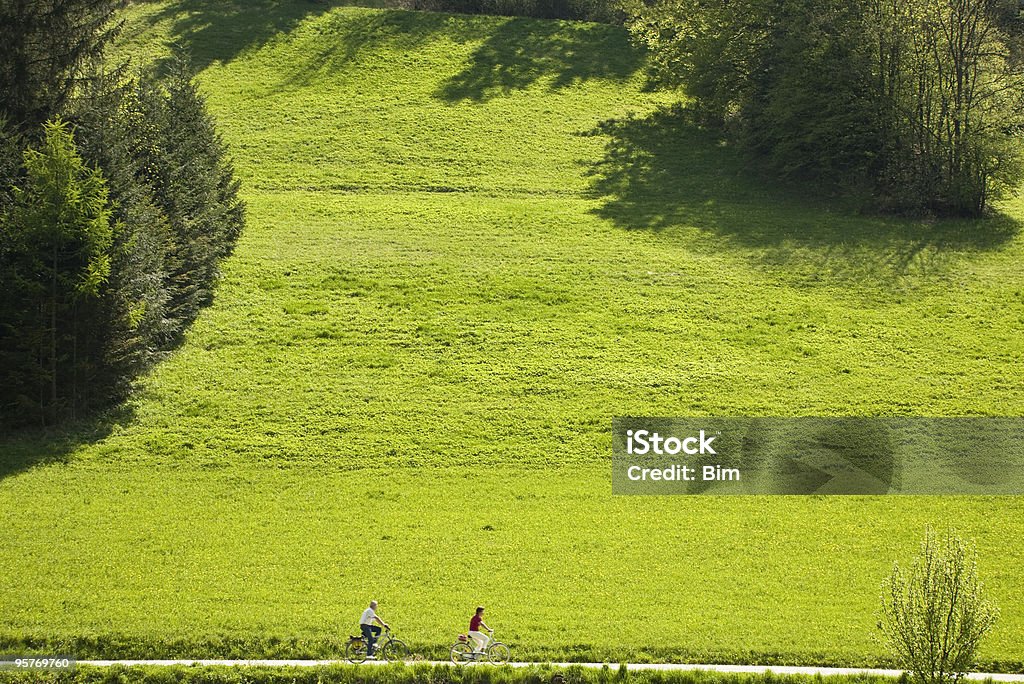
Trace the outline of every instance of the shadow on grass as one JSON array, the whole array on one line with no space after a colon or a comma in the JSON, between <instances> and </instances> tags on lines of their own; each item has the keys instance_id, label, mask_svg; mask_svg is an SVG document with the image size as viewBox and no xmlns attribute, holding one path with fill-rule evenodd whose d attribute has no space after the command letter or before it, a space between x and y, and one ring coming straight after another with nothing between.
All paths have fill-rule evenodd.
<instances>
[{"instance_id":1,"label":"shadow on grass","mask_svg":"<svg viewBox=\"0 0 1024 684\"><path fill-rule=\"evenodd\" d=\"M436 97L448 101L472 100L482 101L527 87L544 77L550 77L551 90L569 87L584 80L598 79L626 80L641 67L642 54L631 45L627 35L622 28L604 25L515 18L501 23L472 54L469 64L459 73L449 79L437 90Z\"/></svg>"},{"instance_id":2,"label":"shadow on grass","mask_svg":"<svg viewBox=\"0 0 1024 684\"><path fill-rule=\"evenodd\" d=\"M642 66L642 54L631 44L624 28L602 24L523 18L454 15L422 11L392 10L360 14L333 14L316 27L322 38L305 60L306 67L291 79L292 84L309 84L326 71L339 69L357 59L362 52L384 46L394 49L414 50L437 39L459 44L480 41L464 68L439 86L435 97L451 102L463 100L482 101L526 87L543 78L550 78L550 89L561 89L591 78L627 79ZM307 19L327 14L336 6L382 6L384 0L229 0L209 3L202 0L177 0L166 4L147 18L152 25L170 22L170 36L179 50L189 55L197 72L216 62L225 63L283 33L287 33Z\"/></svg>"},{"instance_id":3,"label":"shadow on grass","mask_svg":"<svg viewBox=\"0 0 1024 684\"><path fill-rule=\"evenodd\" d=\"M216 62L228 63L248 49L262 45L279 33L288 32L308 17L322 14L330 10L332 4L319 0L219 0L212 2L205 0L176 0L165 4L148 18L151 24L171 22L170 34L177 48L189 55L197 72Z\"/></svg>"},{"instance_id":4,"label":"shadow on grass","mask_svg":"<svg viewBox=\"0 0 1024 684\"><path fill-rule=\"evenodd\" d=\"M361 14L333 14L319 22L317 29L321 36L303 61L304 67L288 81L288 86L309 86L328 73L342 69L373 51L385 47L392 53L400 51L413 52L437 40L456 45L479 43L460 72L446 79L434 93L435 98L452 103L465 100L481 102L526 88L543 79L551 90L566 88L590 79L627 79L642 66L642 54L632 46L624 29L607 25L525 18L455 15L421 11L391 10Z\"/></svg>"},{"instance_id":5,"label":"shadow on grass","mask_svg":"<svg viewBox=\"0 0 1024 684\"><path fill-rule=\"evenodd\" d=\"M736 246L748 251L761 263L799 267L827 275L882 280L900 277L909 272L943 274L957 253L998 249L1019 233L1019 221L1002 214L983 219L910 220L897 217L859 215L850 207L829 205L808 193L771 183L748 167L740 153L715 135L697 126L687 110L679 106L660 110L647 117L605 121L587 134L608 136L604 157L590 167L593 195L604 201L594 212L622 228L659 231L674 227L695 227L721 238L723 247Z\"/></svg>"},{"instance_id":6,"label":"shadow on grass","mask_svg":"<svg viewBox=\"0 0 1024 684\"><path fill-rule=\"evenodd\" d=\"M313 85L326 75L342 70L376 50L385 48L390 52L378 59L394 59L397 52L413 52L439 39L458 44L484 39L492 26L476 17L455 16L437 13L402 10L390 10L357 14L341 13L329 15L317 23L318 38L308 47L301 68L290 77L285 85L289 87Z\"/></svg>"},{"instance_id":7,"label":"shadow on grass","mask_svg":"<svg viewBox=\"0 0 1024 684\"><path fill-rule=\"evenodd\" d=\"M131 422L135 412L128 403L114 407L101 414L49 429L24 429L0 436L0 481L38 466L66 464L79 447L101 441L112 433L116 427Z\"/></svg>"}]
</instances>

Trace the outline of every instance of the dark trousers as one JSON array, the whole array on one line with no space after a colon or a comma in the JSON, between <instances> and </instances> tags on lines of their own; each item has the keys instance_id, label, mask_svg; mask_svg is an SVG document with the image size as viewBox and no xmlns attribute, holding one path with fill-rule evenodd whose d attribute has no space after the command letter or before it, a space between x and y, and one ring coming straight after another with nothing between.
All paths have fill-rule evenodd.
<instances>
[{"instance_id":1,"label":"dark trousers","mask_svg":"<svg viewBox=\"0 0 1024 684\"><path fill-rule=\"evenodd\" d=\"M374 654L377 640L383 630L380 626L374 625L361 624L360 626L362 634L367 644L367 655L369 656Z\"/></svg>"}]
</instances>

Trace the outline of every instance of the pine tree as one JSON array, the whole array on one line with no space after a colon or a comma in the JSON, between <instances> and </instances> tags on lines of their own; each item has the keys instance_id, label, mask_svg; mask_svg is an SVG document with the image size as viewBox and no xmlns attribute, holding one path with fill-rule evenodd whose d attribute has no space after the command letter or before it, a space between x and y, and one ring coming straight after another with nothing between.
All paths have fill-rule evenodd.
<instances>
[{"instance_id":1,"label":"pine tree","mask_svg":"<svg viewBox=\"0 0 1024 684\"><path fill-rule=\"evenodd\" d=\"M78 83L92 75L92 63L99 59L105 47L118 32L121 24L114 20L117 11L128 4L126 0L0 0L0 106L12 124L24 132L36 132L43 122L64 113L64 108Z\"/></svg>"},{"instance_id":2,"label":"pine tree","mask_svg":"<svg viewBox=\"0 0 1024 684\"><path fill-rule=\"evenodd\" d=\"M115 227L110 220L107 188L101 172L86 166L77 152L67 125L59 121L45 124L42 145L24 151L25 180L14 192L14 206L5 217L0 236L4 259L0 269L6 296L18 302L17 315L4 321L1 367L6 372L4 409L22 412L30 408L41 424L52 424L66 415L73 416L83 403L79 395L89 382L92 365L82 343L110 272Z\"/></svg>"},{"instance_id":3,"label":"pine tree","mask_svg":"<svg viewBox=\"0 0 1024 684\"><path fill-rule=\"evenodd\" d=\"M80 135L79 152L92 164L104 170L109 189L113 217L122 228L116 235L112 249L111 275L104 293L102 307L96 325L102 332L93 351L101 367L95 402L101 404L125 398L135 378L163 356L171 336L166 314L168 295L165 285L167 278L165 263L170 237L167 218L158 206L151 187L144 182L143 156L138 152L146 141L151 124L145 120L139 98L137 81L125 81L114 76L100 76L83 92L75 106L75 122Z\"/></svg>"},{"instance_id":4,"label":"pine tree","mask_svg":"<svg viewBox=\"0 0 1024 684\"><path fill-rule=\"evenodd\" d=\"M210 304L221 261L230 253L244 223L244 208L226 149L184 62L178 60L166 82L127 80L122 70L103 74L98 57L116 30L111 15L125 0L0 0L0 189L0 307L0 424L52 424L125 398L136 378L175 345L203 306ZM75 139L65 123L34 124L58 112L74 118ZM37 149L21 150L31 140L41 140Z\"/></svg>"},{"instance_id":5,"label":"pine tree","mask_svg":"<svg viewBox=\"0 0 1024 684\"><path fill-rule=\"evenodd\" d=\"M139 93L145 120L152 125L150 142L140 146L140 153L149 156L142 163L158 204L168 218L171 236L167 260L168 317L174 324L179 335L193 321L202 307L210 303L214 286L219 274L219 262L230 253L244 223L244 204L238 197L239 187L224 144L184 61L179 59L173 65L169 76L164 84L144 84Z\"/></svg>"}]
</instances>

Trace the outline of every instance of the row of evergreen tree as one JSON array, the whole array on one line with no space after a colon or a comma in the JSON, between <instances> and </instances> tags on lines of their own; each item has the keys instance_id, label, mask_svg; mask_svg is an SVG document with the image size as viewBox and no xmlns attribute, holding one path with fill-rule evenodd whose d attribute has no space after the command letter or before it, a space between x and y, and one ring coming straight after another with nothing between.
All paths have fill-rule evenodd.
<instances>
[{"instance_id":1,"label":"row of evergreen tree","mask_svg":"<svg viewBox=\"0 0 1024 684\"><path fill-rule=\"evenodd\" d=\"M790 177L822 179L871 198L879 209L980 216L993 198L1018 186L1023 174L1021 131L1024 125L1024 69L1020 63L1020 0L626 0L631 31L650 49L661 79L685 85L704 121L720 125L774 170Z\"/></svg>"},{"instance_id":2,"label":"row of evergreen tree","mask_svg":"<svg viewBox=\"0 0 1024 684\"><path fill-rule=\"evenodd\" d=\"M115 19L125 0L0 0L0 209L0 427L47 426L85 415L126 397L136 378L177 344L202 307L210 303L220 261L229 254L244 224L244 207L227 153L184 60L175 60L161 78L128 77L126 67L111 68L102 54L119 29Z\"/></svg>"}]
</instances>

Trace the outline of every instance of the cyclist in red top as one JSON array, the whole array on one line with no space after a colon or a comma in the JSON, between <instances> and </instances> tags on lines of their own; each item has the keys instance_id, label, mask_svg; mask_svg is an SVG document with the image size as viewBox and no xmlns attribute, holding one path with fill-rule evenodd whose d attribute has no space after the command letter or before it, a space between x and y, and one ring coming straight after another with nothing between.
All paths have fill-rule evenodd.
<instances>
[{"instance_id":1,"label":"cyclist in red top","mask_svg":"<svg viewBox=\"0 0 1024 684\"><path fill-rule=\"evenodd\" d=\"M473 639L476 644L475 652L479 653L483 651L489 641L489 637L479 630L481 627L489 632L493 633L493 630L488 627L483 621L484 606L478 606L474 615L470 620L469 631L469 636Z\"/></svg>"}]
</instances>

